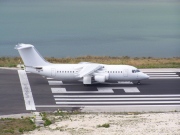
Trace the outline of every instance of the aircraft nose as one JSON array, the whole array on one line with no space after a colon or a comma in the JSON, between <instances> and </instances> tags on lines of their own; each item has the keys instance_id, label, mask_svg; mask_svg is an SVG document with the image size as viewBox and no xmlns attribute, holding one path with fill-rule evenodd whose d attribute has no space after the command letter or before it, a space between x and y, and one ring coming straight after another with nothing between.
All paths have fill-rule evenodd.
<instances>
[{"instance_id":1,"label":"aircraft nose","mask_svg":"<svg viewBox=\"0 0 180 135\"><path fill-rule=\"evenodd\" d=\"M148 75L143 73L143 79L149 79L149 76Z\"/></svg>"},{"instance_id":2,"label":"aircraft nose","mask_svg":"<svg viewBox=\"0 0 180 135\"><path fill-rule=\"evenodd\" d=\"M140 72L139 77L139 79L145 80L143 79L149 79L149 76L147 74Z\"/></svg>"}]
</instances>

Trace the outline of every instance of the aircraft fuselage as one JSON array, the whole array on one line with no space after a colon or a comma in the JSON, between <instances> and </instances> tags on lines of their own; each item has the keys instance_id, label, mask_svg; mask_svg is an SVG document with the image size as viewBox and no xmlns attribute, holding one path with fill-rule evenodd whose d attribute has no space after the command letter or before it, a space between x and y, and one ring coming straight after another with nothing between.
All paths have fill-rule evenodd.
<instances>
[{"instance_id":1,"label":"aircraft fuselage","mask_svg":"<svg viewBox=\"0 0 180 135\"><path fill-rule=\"evenodd\" d=\"M144 79L148 79L148 76L145 74L141 72L136 68L132 66L126 65L103 65L103 67L102 69L95 72L90 75L94 80L95 76L105 76L105 81L139 81ZM81 81L82 79L82 78L78 76L78 74L81 68L77 67L80 65L78 64L51 64L53 65L38 67L35 68L31 67L26 67L26 71L29 72L38 74L56 79L63 81ZM84 66L83 64L82 66Z\"/></svg>"}]
</instances>

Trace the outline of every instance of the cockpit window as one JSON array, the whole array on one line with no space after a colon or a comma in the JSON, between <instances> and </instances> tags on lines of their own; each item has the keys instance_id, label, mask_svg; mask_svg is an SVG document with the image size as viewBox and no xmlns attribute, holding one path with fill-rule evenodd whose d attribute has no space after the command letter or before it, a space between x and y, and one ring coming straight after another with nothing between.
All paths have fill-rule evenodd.
<instances>
[{"instance_id":1,"label":"cockpit window","mask_svg":"<svg viewBox=\"0 0 180 135\"><path fill-rule=\"evenodd\" d=\"M140 72L137 68L136 72Z\"/></svg>"},{"instance_id":2,"label":"cockpit window","mask_svg":"<svg viewBox=\"0 0 180 135\"><path fill-rule=\"evenodd\" d=\"M132 73L135 73L140 72L138 69L136 70L132 70Z\"/></svg>"}]
</instances>

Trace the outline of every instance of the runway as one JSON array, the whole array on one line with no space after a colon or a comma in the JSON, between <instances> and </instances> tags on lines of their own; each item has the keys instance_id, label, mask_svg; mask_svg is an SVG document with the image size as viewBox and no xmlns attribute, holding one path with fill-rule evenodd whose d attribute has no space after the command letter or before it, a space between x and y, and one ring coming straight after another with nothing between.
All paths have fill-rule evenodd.
<instances>
[{"instance_id":1,"label":"runway","mask_svg":"<svg viewBox=\"0 0 180 135\"><path fill-rule=\"evenodd\" d=\"M165 111L171 111L180 110L180 72L172 70L143 70L150 76L150 80L143 80L141 85L135 85L131 82L121 82L101 84L94 84L89 86L85 86L80 82L76 82L68 83L56 80L49 78L43 77L39 75L28 73L27 74L23 71L0 69L0 115L7 114L20 113L24 113L34 111L51 111L59 109L67 110L71 110L80 109L83 111L101 111L105 112L114 111Z\"/></svg>"}]
</instances>

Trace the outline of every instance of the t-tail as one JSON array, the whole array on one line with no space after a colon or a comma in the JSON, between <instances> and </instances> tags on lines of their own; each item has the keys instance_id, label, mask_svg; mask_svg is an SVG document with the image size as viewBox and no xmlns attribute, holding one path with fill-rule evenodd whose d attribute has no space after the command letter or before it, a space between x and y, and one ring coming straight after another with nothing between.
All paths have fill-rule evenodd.
<instances>
[{"instance_id":1,"label":"t-tail","mask_svg":"<svg viewBox=\"0 0 180 135\"><path fill-rule=\"evenodd\" d=\"M26 68L37 68L39 67L51 65L51 63L47 62L39 53L35 48L33 45L29 44L22 44L22 43L17 45L16 44L15 49L17 49L23 61Z\"/></svg>"}]
</instances>

